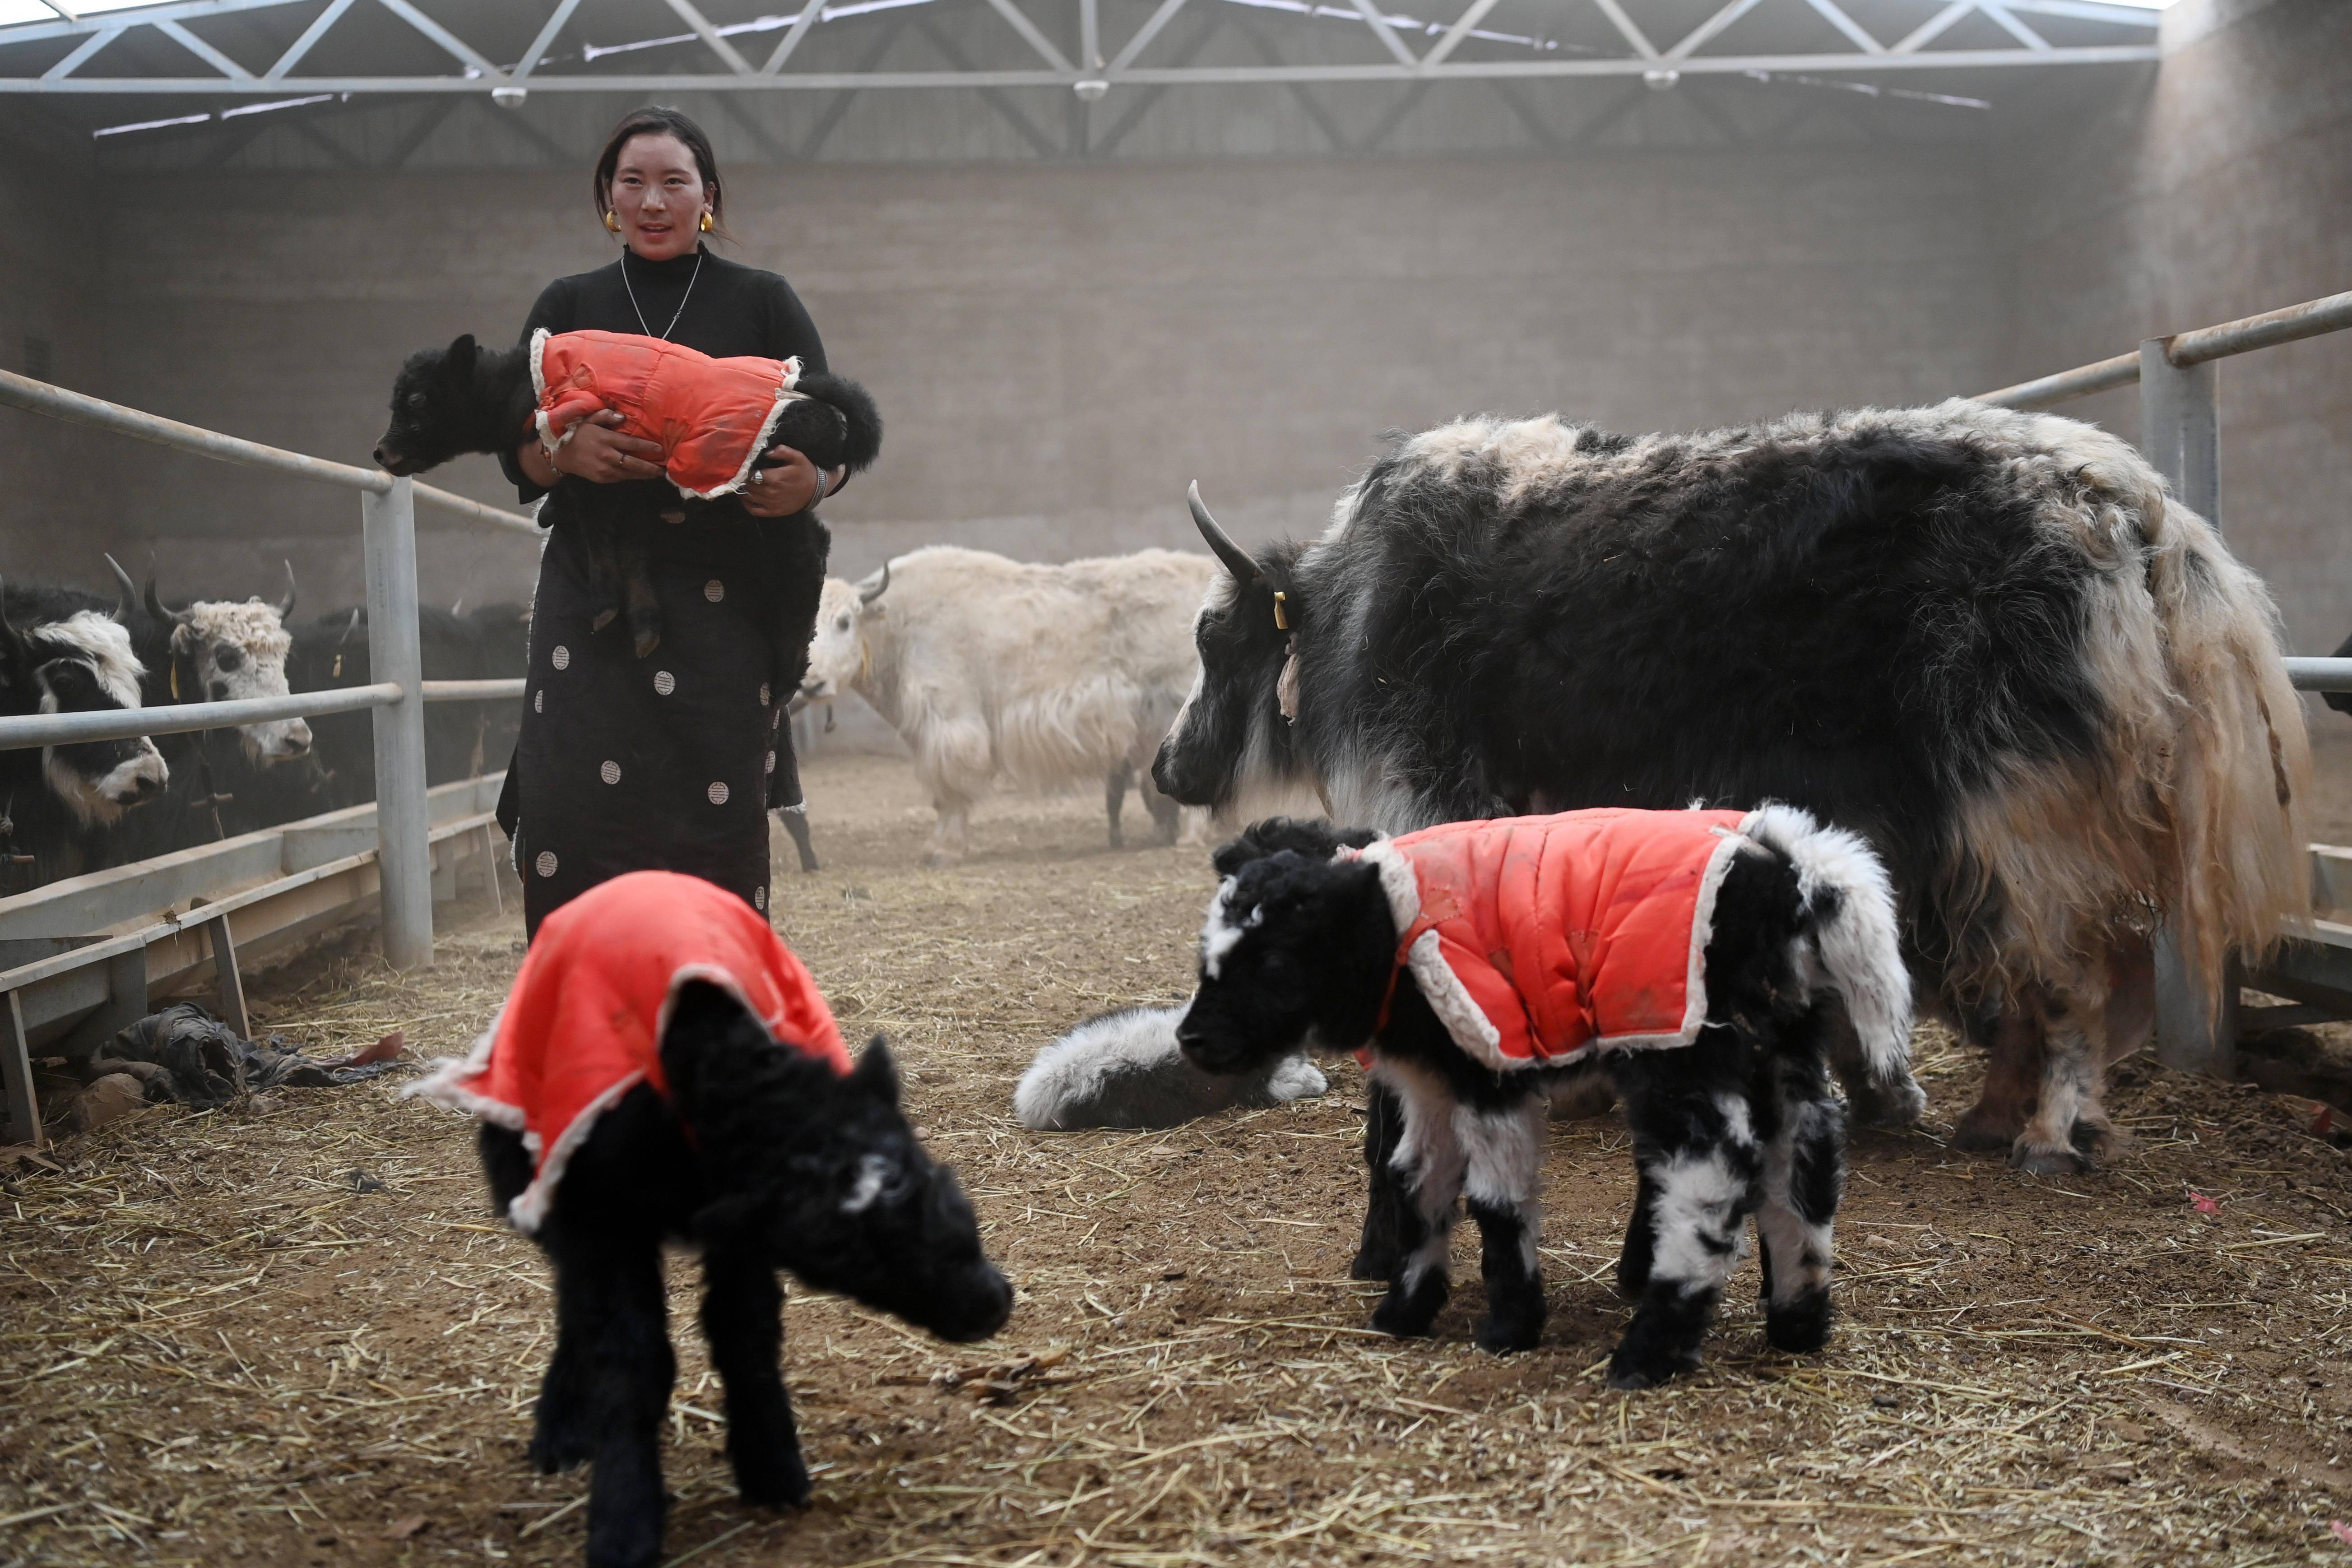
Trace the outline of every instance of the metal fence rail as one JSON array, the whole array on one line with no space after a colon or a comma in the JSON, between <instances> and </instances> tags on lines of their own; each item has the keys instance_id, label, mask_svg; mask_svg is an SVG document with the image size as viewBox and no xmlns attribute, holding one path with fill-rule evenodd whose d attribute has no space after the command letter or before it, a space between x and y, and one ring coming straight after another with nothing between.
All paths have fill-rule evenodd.
<instances>
[{"instance_id":1,"label":"metal fence rail","mask_svg":"<svg viewBox=\"0 0 2352 1568\"><path fill-rule=\"evenodd\" d=\"M2266 313L2149 342L2166 344L2164 358L2172 369L2184 370L2225 357L2352 328L2352 290ZM2144 348L1976 396L1974 401L2017 409L2040 409L2058 402L2118 388L2142 381Z\"/></svg>"},{"instance_id":2,"label":"metal fence rail","mask_svg":"<svg viewBox=\"0 0 2352 1568\"><path fill-rule=\"evenodd\" d=\"M2352 290L2247 318L2145 341L2137 351L1980 395L1974 400L2010 408L2031 409L2137 383L2141 390L2141 450L2164 476L2173 494L2219 529L2221 521L2219 447L2218 362L2224 358L2352 328ZM2180 932L2168 926L2158 942L2158 1051L2166 1065L2227 1077L2235 1076L2237 984L2226 984L2221 996L2208 995L2181 958ZM2284 661L2297 690L2352 691L2352 659L2292 658ZM2285 955L2260 976L2266 988L2294 986L2294 965L2310 940L2300 935L2289 941ZM2331 951L2308 953L2334 976L2343 956Z\"/></svg>"},{"instance_id":3,"label":"metal fence rail","mask_svg":"<svg viewBox=\"0 0 2352 1568\"><path fill-rule=\"evenodd\" d=\"M0 403L237 465L257 468L380 495L387 495L399 481L383 471L330 461L212 431L115 404L0 370ZM534 521L431 486L412 483L414 498L472 520L537 536L540 531Z\"/></svg>"}]
</instances>

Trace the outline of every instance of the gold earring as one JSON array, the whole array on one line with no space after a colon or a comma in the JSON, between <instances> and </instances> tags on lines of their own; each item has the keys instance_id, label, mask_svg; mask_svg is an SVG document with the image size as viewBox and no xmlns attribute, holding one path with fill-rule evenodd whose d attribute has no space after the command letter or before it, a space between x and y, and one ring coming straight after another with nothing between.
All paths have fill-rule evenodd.
<instances>
[{"instance_id":1,"label":"gold earring","mask_svg":"<svg viewBox=\"0 0 2352 1568\"><path fill-rule=\"evenodd\" d=\"M619 227L614 212L608 209L604 216L604 223L608 231L615 234L619 233Z\"/></svg>"},{"instance_id":2,"label":"gold earring","mask_svg":"<svg viewBox=\"0 0 2352 1568\"><path fill-rule=\"evenodd\" d=\"M710 233L713 228L713 223L712 216L709 211L706 210L700 215L699 228L702 233Z\"/></svg>"}]
</instances>

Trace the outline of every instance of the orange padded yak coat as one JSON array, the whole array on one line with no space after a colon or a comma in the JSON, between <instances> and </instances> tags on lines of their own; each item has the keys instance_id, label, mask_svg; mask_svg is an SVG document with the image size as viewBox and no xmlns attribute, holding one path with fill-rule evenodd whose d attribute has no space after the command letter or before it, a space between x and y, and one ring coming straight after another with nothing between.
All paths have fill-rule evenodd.
<instances>
[{"instance_id":1,"label":"orange padded yak coat","mask_svg":"<svg viewBox=\"0 0 2352 1568\"><path fill-rule=\"evenodd\" d=\"M1396 963L1411 973L1458 1047L1496 1070L1563 1065L1594 1049L1687 1045L1707 1016L1703 963L1717 892L1741 840L1741 812L1596 809L1550 816L1448 824L1375 843L1357 853L1378 868L1400 936Z\"/></svg>"},{"instance_id":2,"label":"orange padded yak coat","mask_svg":"<svg viewBox=\"0 0 2352 1568\"><path fill-rule=\"evenodd\" d=\"M797 358L777 361L750 356L718 358L653 337L591 330L552 334L541 328L530 341L530 364L539 404L535 422L542 442L553 447L569 439L576 421L609 408L624 414L623 432L660 445L667 477L687 498L709 499L741 489L787 404L804 395L794 390L803 367Z\"/></svg>"},{"instance_id":3,"label":"orange padded yak coat","mask_svg":"<svg viewBox=\"0 0 2352 1568\"><path fill-rule=\"evenodd\" d=\"M835 1020L809 973L758 912L738 897L699 879L665 871L639 871L601 883L549 915L530 947L505 1005L469 1058L449 1059L407 1091L521 1133L536 1162L534 1181L509 1206L516 1229L533 1234L542 1221L565 1166L602 1114L641 1080L669 1097L658 1047L673 996L688 979L709 980L737 996L786 1048L796 1047L845 1073L851 1065Z\"/></svg>"}]
</instances>

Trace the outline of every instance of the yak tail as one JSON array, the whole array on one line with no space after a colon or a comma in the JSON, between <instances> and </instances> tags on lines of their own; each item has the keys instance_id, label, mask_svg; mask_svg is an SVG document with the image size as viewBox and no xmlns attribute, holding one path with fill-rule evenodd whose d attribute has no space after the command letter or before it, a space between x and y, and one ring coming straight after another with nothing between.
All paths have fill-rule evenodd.
<instances>
[{"instance_id":1,"label":"yak tail","mask_svg":"<svg viewBox=\"0 0 2352 1568\"><path fill-rule=\"evenodd\" d=\"M2282 632L2275 606L2261 580L2232 557L2207 521L2167 495L2148 521L2148 589L2162 635L2177 721L2168 791L2173 858L2167 904L2186 967L2218 1007L2231 952L2255 959L2276 945L2285 926L2305 920L2311 909L2304 816L2311 766L2303 708L2285 671Z\"/></svg>"},{"instance_id":2,"label":"yak tail","mask_svg":"<svg viewBox=\"0 0 2352 1568\"><path fill-rule=\"evenodd\" d=\"M1903 958L1894 889L1885 865L1859 834L1818 823L1806 810L1781 804L1769 804L1749 814L1741 826L1745 836L1785 856L1796 870L1807 931L1823 984L1842 1000L1874 1077L1885 1083L1908 1080L1913 1002L1909 973Z\"/></svg>"}]
</instances>

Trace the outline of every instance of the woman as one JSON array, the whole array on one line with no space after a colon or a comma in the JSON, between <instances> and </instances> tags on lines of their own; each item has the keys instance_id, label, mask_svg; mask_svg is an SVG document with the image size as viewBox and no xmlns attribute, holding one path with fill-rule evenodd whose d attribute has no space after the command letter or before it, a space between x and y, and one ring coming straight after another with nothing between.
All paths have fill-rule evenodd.
<instances>
[{"instance_id":1,"label":"woman","mask_svg":"<svg viewBox=\"0 0 2352 1568\"><path fill-rule=\"evenodd\" d=\"M808 509L845 476L819 474L805 455L781 446L743 491L675 523L661 521L664 490L648 485L642 521L664 629L658 649L639 660L622 621L597 631L586 553L565 517L577 485L638 482L660 477L656 447L613 429L621 416L606 412L551 453L531 435L506 465L525 502L549 496L540 520L551 529L534 599L528 694L518 750L501 806L524 887L527 930L534 934L548 913L594 885L633 869L659 868L696 875L736 893L763 913L769 901L768 806L801 804L781 709L799 682L824 574L828 536ZM521 333L600 330L664 338L714 356L798 357L808 371L825 370L824 350L805 310L782 277L724 260L705 248L703 235L724 234L722 189L708 137L677 110L653 107L625 117L610 137L593 173L599 216L624 248L613 265L551 283L533 308ZM755 529L788 531L784 581L772 581L752 546ZM773 668L766 626L772 616L799 631L781 644L803 652L793 668Z\"/></svg>"}]
</instances>

